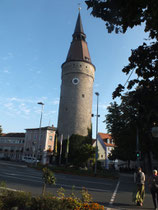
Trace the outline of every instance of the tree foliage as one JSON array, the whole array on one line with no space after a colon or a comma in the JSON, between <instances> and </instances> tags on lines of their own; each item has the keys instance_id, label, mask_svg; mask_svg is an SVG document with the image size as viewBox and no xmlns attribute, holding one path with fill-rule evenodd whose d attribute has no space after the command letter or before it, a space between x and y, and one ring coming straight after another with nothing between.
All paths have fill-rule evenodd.
<instances>
[{"instance_id":1,"label":"tree foliage","mask_svg":"<svg viewBox=\"0 0 158 210\"><path fill-rule=\"evenodd\" d=\"M106 22L106 26L109 32L115 31L117 33L119 32L124 33L126 32L128 28L133 28L134 26L141 25L144 23L144 28L145 32L149 32L149 37L153 39L154 38L158 39L158 1L156 0L104 0L87 0L85 1L88 7L92 9L92 10L91 14L95 17L101 18L102 20Z\"/></svg>"},{"instance_id":2,"label":"tree foliage","mask_svg":"<svg viewBox=\"0 0 158 210\"><path fill-rule=\"evenodd\" d=\"M0 135L2 135L2 126L0 124Z\"/></svg>"},{"instance_id":3,"label":"tree foliage","mask_svg":"<svg viewBox=\"0 0 158 210\"><path fill-rule=\"evenodd\" d=\"M91 0L86 0L87 7L92 9L91 14L95 17L101 18L105 23L107 29L110 33L114 31L117 33L126 33L128 28L133 28L138 25L144 27L144 32L147 32L148 38L142 45L137 47L137 49L131 51L131 55L129 58L129 64L122 69L122 70L126 75L130 75L135 72L136 79L132 79L128 81L128 98L133 109L133 110L137 110L137 116L136 121L142 141L142 149L148 154L155 149L155 144L151 137L151 128L154 122L158 122L158 116L157 112L158 108L158 45L158 0ZM120 83L113 93L113 99L120 96L123 104L125 93L123 96L123 91L125 91L125 87ZM129 115L132 123L133 116Z\"/></svg>"},{"instance_id":4,"label":"tree foliage","mask_svg":"<svg viewBox=\"0 0 158 210\"><path fill-rule=\"evenodd\" d=\"M126 32L128 28L133 28L134 26L141 25L144 29L145 32L148 32L148 42L150 39L150 44L144 43L135 50L132 50L131 56L129 58L129 64L125 67L124 67L122 71L127 74L131 72L135 72L138 78L130 81L127 88L131 90L135 84L140 87L145 86L150 86L153 80L157 87L158 81L158 70L157 72L158 66L158 1L156 0L122 0L87 0L86 3L92 10L91 14L95 17L101 18L102 20L106 22L106 27L110 33L113 31L122 33ZM116 96L121 96L121 92L125 89L120 83L113 94L113 98L118 97Z\"/></svg>"},{"instance_id":5,"label":"tree foliage","mask_svg":"<svg viewBox=\"0 0 158 210\"><path fill-rule=\"evenodd\" d=\"M119 105L115 102L110 104L108 108L108 114L106 115L106 119L105 121L107 125L107 128L108 132L112 134L112 139L113 137L116 146L114 150L112 151L112 155L108 158L113 159L118 159L131 161L129 160L135 160L136 156L135 154L136 150L136 126L134 122L135 122L137 117L137 113L135 109L130 105L128 100L128 96L126 96L121 104L122 105Z\"/></svg>"},{"instance_id":6,"label":"tree foliage","mask_svg":"<svg viewBox=\"0 0 158 210\"><path fill-rule=\"evenodd\" d=\"M70 138L69 161L73 164L77 166L85 166L88 160L88 159L93 158L95 153L95 149L92 145L92 139L89 135L85 137L84 136L76 135L72 135Z\"/></svg>"},{"instance_id":7,"label":"tree foliage","mask_svg":"<svg viewBox=\"0 0 158 210\"><path fill-rule=\"evenodd\" d=\"M55 175L54 174L49 168L45 167L42 171L43 171L43 177L42 177L44 182L43 185L42 195L46 194L45 193L46 187L47 184L52 185L52 184L55 185L56 181Z\"/></svg>"}]
</instances>

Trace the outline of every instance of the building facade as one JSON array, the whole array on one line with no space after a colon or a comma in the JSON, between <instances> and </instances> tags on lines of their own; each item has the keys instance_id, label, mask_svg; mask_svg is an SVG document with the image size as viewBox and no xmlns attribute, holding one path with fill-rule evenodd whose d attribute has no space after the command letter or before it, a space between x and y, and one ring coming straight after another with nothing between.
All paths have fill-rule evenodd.
<instances>
[{"instance_id":1,"label":"building facade","mask_svg":"<svg viewBox=\"0 0 158 210\"><path fill-rule=\"evenodd\" d=\"M54 144L55 138L56 129L57 128L48 126L46 127L30 129L26 129L25 141L24 148L23 156L23 160L27 162L29 159L33 161L35 160L39 160L42 164L45 164L50 162L50 158L53 152L54 148Z\"/></svg>"},{"instance_id":2,"label":"building facade","mask_svg":"<svg viewBox=\"0 0 158 210\"><path fill-rule=\"evenodd\" d=\"M102 133L98 133L97 137L98 149L98 161L100 161L103 168L108 169L109 169L110 165L115 165L115 162L109 160L109 156L112 150L114 149L115 145L113 140L110 134ZM96 140L93 144L93 146L96 146Z\"/></svg>"},{"instance_id":3,"label":"building facade","mask_svg":"<svg viewBox=\"0 0 158 210\"><path fill-rule=\"evenodd\" d=\"M59 135L63 135L63 138L65 139L73 134L76 134L84 136L88 135L88 129L91 129L91 123L92 103L93 87L95 68L91 61L86 40L86 36L84 32L81 19L80 12L79 12L77 20L75 29L73 35L73 39L70 46L66 60L62 65L62 80L60 96L60 100L58 120L58 131Z\"/></svg>"},{"instance_id":4,"label":"building facade","mask_svg":"<svg viewBox=\"0 0 158 210\"><path fill-rule=\"evenodd\" d=\"M24 147L25 137L25 133L8 133L6 134L2 134L0 137L0 158L4 159L20 161L22 160L22 156Z\"/></svg>"}]
</instances>

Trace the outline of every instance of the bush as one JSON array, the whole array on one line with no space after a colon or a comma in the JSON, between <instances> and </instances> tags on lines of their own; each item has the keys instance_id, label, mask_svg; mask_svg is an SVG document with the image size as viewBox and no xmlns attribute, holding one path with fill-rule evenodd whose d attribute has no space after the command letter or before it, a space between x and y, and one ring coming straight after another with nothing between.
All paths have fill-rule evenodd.
<instances>
[{"instance_id":1,"label":"bush","mask_svg":"<svg viewBox=\"0 0 158 210\"><path fill-rule=\"evenodd\" d=\"M32 197L30 193L19 192L7 191L7 190L2 194L0 196L0 210L13 210L13 208L19 210L68 210L89 210L87 209L94 210L102 210L105 208L104 207L96 203L88 203L82 202L79 198L73 197L67 197L63 196L59 197L56 197L50 194L51 195ZM85 191L83 192L85 199L89 200L91 198L87 197L88 193L89 192Z\"/></svg>"},{"instance_id":2,"label":"bush","mask_svg":"<svg viewBox=\"0 0 158 210\"><path fill-rule=\"evenodd\" d=\"M1 209L0 207L0 209L5 210L9 210L14 207L18 207L18 210L26 210L30 209L31 203L32 198L30 193L21 192L7 191L7 190L1 195L0 199L2 207Z\"/></svg>"}]
</instances>

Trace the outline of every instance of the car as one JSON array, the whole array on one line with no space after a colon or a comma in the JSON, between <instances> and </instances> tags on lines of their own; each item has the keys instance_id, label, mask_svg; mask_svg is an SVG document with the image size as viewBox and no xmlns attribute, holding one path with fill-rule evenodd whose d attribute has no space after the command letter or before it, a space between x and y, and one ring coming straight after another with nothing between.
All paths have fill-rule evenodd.
<instances>
[{"instance_id":1,"label":"car","mask_svg":"<svg viewBox=\"0 0 158 210\"><path fill-rule=\"evenodd\" d=\"M24 162L29 163L36 163L41 162L35 158L31 157L24 156L22 159Z\"/></svg>"}]
</instances>

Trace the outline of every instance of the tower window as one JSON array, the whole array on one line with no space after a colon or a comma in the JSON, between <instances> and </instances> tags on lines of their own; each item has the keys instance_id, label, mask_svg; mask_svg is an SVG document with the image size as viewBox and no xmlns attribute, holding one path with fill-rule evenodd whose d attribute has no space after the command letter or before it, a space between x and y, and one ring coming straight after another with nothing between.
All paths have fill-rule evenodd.
<instances>
[{"instance_id":1,"label":"tower window","mask_svg":"<svg viewBox=\"0 0 158 210\"><path fill-rule=\"evenodd\" d=\"M83 93L82 95L83 99L85 96Z\"/></svg>"},{"instance_id":2,"label":"tower window","mask_svg":"<svg viewBox=\"0 0 158 210\"><path fill-rule=\"evenodd\" d=\"M85 56L85 60L89 61L89 58Z\"/></svg>"}]
</instances>

